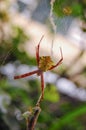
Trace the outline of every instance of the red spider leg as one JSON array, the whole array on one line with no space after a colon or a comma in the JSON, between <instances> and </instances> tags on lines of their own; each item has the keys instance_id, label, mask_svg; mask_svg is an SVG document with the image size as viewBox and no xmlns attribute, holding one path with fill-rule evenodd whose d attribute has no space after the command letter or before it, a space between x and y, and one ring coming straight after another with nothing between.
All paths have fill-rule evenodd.
<instances>
[{"instance_id":1,"label":"red spider leg","mask_svg":"<svg viewBox=\"0 0 86 130\"><path fill-rule=\"evenodd\" d=\"M23 78L29 76L30 76L39 72L39 70L37 70L27 73L17 76L14 76L14 79L18 79Z\"/></svg>"},{"instance_id":2,"label":"red spider leg","mask_svg":"<svg viewBox=\"0 0 86 130\"><path fill-rule=\"evenodd\" d=\"M63 59L63 56L61 46L60 48L61 58L57 63L57 64L53 66L48 70L50 70L61 64Z\"/></svg>"},{"instance_id":3,"label":"red spider leg","mask_svg":"<svg viewBox=\"0 0 86 130\"><path fill-rule=\"evenodd\" d=\"M42 95L42 100L44 96L44 77L42 72L40 76L41 76L41 83Z\"/></svg>"},{"instance_id":4,"label":"red spider leg","mask_svg":"<svg viewBox=\"0 0 86 130\"><path fill-rule=\"evenodd\" d=\"M36 48L36 57L37 63L39 66L39 52L40 44L44 36L45 35L43 35L40 40L39 43Z\"/></svg>"}]
</instances>

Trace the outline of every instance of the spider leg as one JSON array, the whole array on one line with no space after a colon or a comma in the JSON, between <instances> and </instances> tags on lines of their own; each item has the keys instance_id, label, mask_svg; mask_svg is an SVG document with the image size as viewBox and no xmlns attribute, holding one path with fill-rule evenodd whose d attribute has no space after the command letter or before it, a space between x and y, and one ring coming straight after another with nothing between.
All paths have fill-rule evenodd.
<instances>
[{"instance_id":1,"label":"spider leg","mask_svg":"<svg viewBox=\"0 0 86 130\"><path fill-rule=\"evenodd\" d=\"M48 70L50 70L56 67L62 63L63 57L62 50L60 46L61 59L57 62L57 64L53 66Z\"/></svg>"},{"instance_id":2,"label":"spider leg","mask_svg":"<svg viewBox=\"0 0 86 130\"><path fill-rule=\"evenodd\" d=\"M23 78L29 76L30 76L39 72L39 70L37 70L27 73L17 76L14 76L14 79L18 79Z\"/></svg>"},{"instance_id":3,"label":"spider leg","mask_svg":"<svg viewBox=\"0 0 86 130\"><path fill-rule=\"evenodd\" d=\"M41 73L40 77L41 75L41 83L42 95L41 99L43 99L44 95L44 80L43 73Z\"/></svg>"},{"instance_id":4,"label":"spider leg","mask_svg":"<svg viewBox=\"0 0 86 130\"><path fill-rule=\"evenodd\" d=\"M44 36L45 35L43 35L40 40L36 48L36 57L37 63L39 66L39 52L40 44Z\"/></svg>"}]
</instances>

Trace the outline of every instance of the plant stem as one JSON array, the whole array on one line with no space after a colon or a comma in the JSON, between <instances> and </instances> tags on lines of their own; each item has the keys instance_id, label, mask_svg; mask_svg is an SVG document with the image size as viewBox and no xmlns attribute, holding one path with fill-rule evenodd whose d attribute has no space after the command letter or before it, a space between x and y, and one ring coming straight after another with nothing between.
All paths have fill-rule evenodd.
<instances>
[{"instance_id":1,"label":"plant stem","mask_svg":"<svg viewBox=\"0 0 86 130\"><path fill-rule=\"evenodd\" d=\"M41 111L40 104L42 100L43 99L42 94L41 94L37 102L35 107L33 108L30 116L28 116L27 121L27 130L34 130L35 128L36 122L37 124L38 117Z\"/></svg>"}]
</instances>

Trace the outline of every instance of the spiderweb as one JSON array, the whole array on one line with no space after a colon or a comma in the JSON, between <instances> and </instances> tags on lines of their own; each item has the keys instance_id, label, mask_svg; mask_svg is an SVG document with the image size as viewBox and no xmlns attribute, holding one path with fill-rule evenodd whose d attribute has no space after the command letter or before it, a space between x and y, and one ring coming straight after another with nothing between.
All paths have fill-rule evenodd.
<instances>
[{"instance_id":1,"label":"spiderweb","mask_svg":"<svg viewBox=\"0 0 86 130\"><path fill-rule=\"evenodd\" d=\"M38 15L37 19L38 18L40 18L42 19L38 21L42 21L43 18L42 17L40 13L37 13L37 12L42 9L42 7L43 5L43 10L42 10L43 12L40 11L42 13L43 13L44 16L46 16L46 8L47 9L49 13L47 13L48 16L50 20L50 22L52 26L51 29L52 27L53 33L54 34L52 38L51 53L53 57L53 50L54 38L57 32L61 30L63 30L60 32L64 34L66 31L65 32L66 28L65 24L68 25L68 24L64 17L63 18L63 19L57 16L56 17L54 12L55 4L56 4L60 6L57 7L61 6L59 5L60 0L57 0L57 2L57 3L55 3L56 1L54 0L49 1L45 0L40 2L39 2L39 6L40 4L39 9L38 6L36 10L35 12L34 12L34 11L30 9L32 14L33 11L34 16L33 14L32 17L33 19L34 17L36 21L36 19L35 16L36 15L36 16ZM16 43L15 42L13 46L12 44L10 48L9 46L9 51L4 54L5 55L0 57L1 66L4 66L2 65L6 64L7 58L9 62L10 59L12 61L10 62L15 61L16 56L18 53L19 45L17 45L18 39L14 38L14 39ZM19 32L18 36L19 36L20 38L20 34L22 34L21 30L18 29L20 28L17 28ZM26 13L27 9L26 7L25 10L23 12L26 12L24 13L28 14ZM23 38L21 41L21 37L20 39L20 42L22 42ZM36 6L36 4L34 7L35 10ZM24 59L23 56L21 59ZM40 5L41 3L42 3L44 4ZM44 11L44 7L45 5L45 9ZM28 58L25 59L28 60ZM10 17L5 17L8 18ZM18 57L20 58L20 56ZM29 62L28 64L30 64ZM23 14L22 12L21 13ZM35 13L36 12L36 14L35 14ZM29 16L30 18L30 15Z\"/></svg>"}]
</instances>

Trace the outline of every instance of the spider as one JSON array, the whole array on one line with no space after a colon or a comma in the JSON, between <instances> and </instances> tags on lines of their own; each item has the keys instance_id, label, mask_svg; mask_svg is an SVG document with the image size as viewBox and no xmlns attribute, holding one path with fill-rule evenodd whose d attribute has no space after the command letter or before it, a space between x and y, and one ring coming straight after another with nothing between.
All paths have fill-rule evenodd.
<instances>
[{"instance_id":1,"label":"spider","mask_svg":"<svg viewBox=\"0 0 86 130\"><path fill-rule=\"evenodd\" d=\"M44 81L43 72L45 72L49 70L51 70L61 64L62 60L63 60L62 49L60 48L61 57L59 61L55 64L54 63L51 58L50 56L41 56L40 58L39 54L40 44L44 36L42 36L36 48L36 57L38 68L37 70L27 73L17 76L14 76L14 79L18 79L33 75L34 74L38 74L36 75L40 76L41 80L41 84L42 94L42 100L44 96Z\"/></svg>"}]
</instances>

